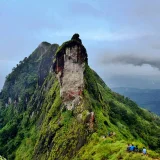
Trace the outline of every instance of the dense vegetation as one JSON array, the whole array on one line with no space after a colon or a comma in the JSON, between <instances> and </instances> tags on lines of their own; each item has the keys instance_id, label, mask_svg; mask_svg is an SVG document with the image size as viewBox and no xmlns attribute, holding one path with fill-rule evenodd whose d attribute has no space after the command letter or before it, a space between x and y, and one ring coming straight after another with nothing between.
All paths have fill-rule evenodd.
<instances>
[{"instance_id":1,"label":"dense vegetation","mask_svg":"<svg viewBox=\"0 0 160 160\"><path fill-rule=\"evenodd\" d=\"M109 159L142 160L149 160L157 158L160 156L160 118L156 115L138 107L136 103L125 97L113 92L108 88L100 77L90 68L86 61L84 74L85 84L85 89L82 95L83 102L77 106L75 110L71 111L66 110L60 97L60 85L54 72L50 68L51 64L45 68L45 61L51 63L50 58L55 61L53 54L55 54L57 48L54 48L54 53L50 51L52 45L45 43L45 49L41 52L47 54L40 54L39 49L44 48L44 43L42 48L41 47L34 51L32 55L15 68L13 72L7 77L4 87L0 95L0 154L10 160L29 160L33 159L40 160L67 159L82 160L86 159L91 160ZM130 153L126 152L127 143L133 143L141 148L144 146L148 149L148 158L139 153ZM88 124L87 118L89 112L94 112L95 116L95 120L92 129ZM15 99L17 96L22 98L15 103L8 103L8 98ZM111 131L115 133L114 136L108 137L108 132L112 132ZM78 118L79 112L82 112L82 119ZM60 51L64 47L60 47ZM41 78L40 84L39 86L39 81ZM42 70L41 74L38 73Z\"/></svg>"},{"instance_id":2,"label":"dense vegetation","mask_svg":"<svg viewBox=\"0 0 160 160\"><path fill-rule=\"evenodd\" d=\"M17 67L12 69L14 70L7 76L2 92L0 92L0 129L1 127L0 134L0 153L9 159L13 159L15 154L14 150L15 151L25 136L25 132L27 134L28 129L27 129L29 122L29 116L30 118L28 107L29 103L32 98L38 87L38 81L45 81L40 79L42 75L43 79L48 75L49 70L52 63L52 59L59 45L52 45L46 42L42 42L34 52L27 58L27 57L17 65ZM50 59L50 62L46 61L46 60ZM43 75L43 72L48 73Z\"/></svg>"}]
</instances>

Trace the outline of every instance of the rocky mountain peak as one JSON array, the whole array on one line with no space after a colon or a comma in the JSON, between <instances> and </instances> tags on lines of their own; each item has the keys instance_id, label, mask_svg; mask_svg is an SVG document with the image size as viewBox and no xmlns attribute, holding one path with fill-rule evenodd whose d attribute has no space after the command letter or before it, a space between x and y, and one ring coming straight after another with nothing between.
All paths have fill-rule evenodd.
<instances>
[{"instance_id":1,"label":"rocky mountain peak","mask_svg":"<svg viewBox=\"0 0 160 160\"><path fill-rule=\"evenodd\" d=\"M64 159L68 160L101 159L144 159L148 160L159 159L160 141L160 118L156 115L144 109L139 108L137 104L132 101L128 98L111 91L100 77L89 66L87 60L87 52L80 39L78 34L74 34L70 40L62 44L60 47L56 44L51 45L44 42L27 58L24 59L6 78L5 86L0 94L0 154L10 160L17 159L34 160L59 160ZM147 156L137 152L126 152L126 148L129 144L138 145L139 151L142 152L142 147L147 148ZM47 50L45 52L45 46Z\"/></svg>"},{"instance_id":2,"label":"rocky mountain peak","mask_svg":"<svg viewBox=\"0 0 160 160\"><path fill-rule=\"evenodd\" d=\"M87 55L86 50L82 44L82 42L79 38L79 34L74 34L71 39L71 40L64 43L62 45L57 52L56 57L56 61L54 65L54 70L56 73L61 86L60 93L60 94L67 109L70 110L74 109L75 107L81 103L81 95L84 88L84 77L83 73L85 68L85 64L87 63Z\"/></svg>"}]
</instances>

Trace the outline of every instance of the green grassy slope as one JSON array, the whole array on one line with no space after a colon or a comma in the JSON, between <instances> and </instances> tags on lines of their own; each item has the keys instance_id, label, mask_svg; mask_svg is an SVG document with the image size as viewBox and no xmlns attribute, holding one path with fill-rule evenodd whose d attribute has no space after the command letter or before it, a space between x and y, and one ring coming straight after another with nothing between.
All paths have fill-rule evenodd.
<instances>
[{"instance_id":1,"label":"green grassy slope","mask_svg":"<svg viewBox=\"0 0 160 160\"><path fill-rule=\"evenodd\" d=\"M38 84L38 78L35 82L35 88L26 104L21 103L22 107L26 105L25 109L20 112L12 103L6 109L3 105L5 97L1 92L1 111L0 120L1 124L0 135L0 154L11 160L15 159L18 160L62 160L60 159L68 160L72 159L77 160L101 160L110 159L114 160L118 159L133 160L144 160L158 159L160 156L160 119L158 116L138 107L134 102L127 98L111 91L105 84L101 78L86 64L84 73L85 87L82 96L82 102L72 111L66 110L60 97L60 85L54 72L49 72L40 86ZM139 146L139 148L146 147L148 151L148 156L144 156L140 153L130 153L126 152L127 143L132 143ZM94 112L95 118L91 126L88 117L88 112ZM108 138L108 132L112 132L116 133L112 136ZM20 89L20 94L24 92L22 86L22 92ZM79 113L81 113L82 118L79 118ZM26 89L33 86L28 85ZM36 63L36 59L32 60ZM46 66L44 62L42 66ZM16 73L18 78L19 73Z\"/></svg>"},{"instance_id":2,"label":"green grassy slope","mask_svg":"<svg viewBox=\"0 0 160 160\"><path fill-rule=\"evenodd\" d=\"M94 160L103 159L151 159L159 157L158 151L159 145L158 137L159 131L159 118L145 110L141 109L133 102L111 91L97 75L97 74L86 65L85 76L86 89L83 94L83 103L77 108L83 108L83 121L78 121L76 117L78 111L69 111L65 110L60 98L59 89L59 84L54 74L50 74L47 78L42 87L35 95L40 95L39 99L42 103L34 108L34 105L28 108L30 115L34 110L34 115L29 119L28 131L24 130L24 138L15 153L15 159L19 160L24 159L63 159L96 159ZM143 156L139 153L126 153L126 147L128 143L133 143L141 148L147 146L149 157ZM94 130L90 130L85 120L87 111L93 111L95 114ZM108 137L107 135L110 130L116 133L113 137ZM106 139L102 136L107 136ZM152 118L152 124L150 121ZM157 154L154 150L157 150ZM36 104L36 100L34 100Z\"/></svg>"},{"instance_id":3,"label":"green grassy slope","mask_svg":"<svg viewBox=\"0 0 160 160\"><path fill-rule=\"evenodd\" d=\"M8 159L14 159L14 152L17 148L21 142L24 137L24 132L27 133L29 129L27 128L29 123L29 119L30 117L28 107L29 103L33 97L34 93L38 88L38 81L41 77L41 73L45 72L47 75L43 74L43 79L49 74L49 69L48 65L51 66L52 62L52 59L58 47L57 43L52 45L46 42L42 42L32 54L27 58L27 57L17 65L17 67L12 69L14 70L7 76L2 92L0 92L0 153L6 157L12 157ZM12 99L11 103L8 102L8 98ZM50 61L46 63L44 62L50 58ZM43 66L43 70L41 70L41 66Z\"/></svg>"}]
</instances>

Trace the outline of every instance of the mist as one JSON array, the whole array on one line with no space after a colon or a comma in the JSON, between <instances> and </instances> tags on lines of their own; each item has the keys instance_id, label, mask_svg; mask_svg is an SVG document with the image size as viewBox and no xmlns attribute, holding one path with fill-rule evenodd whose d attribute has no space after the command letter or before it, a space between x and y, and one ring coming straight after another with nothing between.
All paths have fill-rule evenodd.
<instances>
[{"instance_id":1,"label":"mist","mask_svg":"<svg viewBox=\"0 0 160 160\"><path fill-rule=\"evenodd\" d=\"M113 64L123 64L125 65L130 64L134 66L138 66L149 65L152 67L156 68L160 70L160 56L155 56L155 55L151 57L152 56L142 55L137 55L133 54L135 55L130 54L126 55L128 54L122 54L116 55L106 54L102 56L100 62L102 65Z\"/></svg>"}]
</instances>

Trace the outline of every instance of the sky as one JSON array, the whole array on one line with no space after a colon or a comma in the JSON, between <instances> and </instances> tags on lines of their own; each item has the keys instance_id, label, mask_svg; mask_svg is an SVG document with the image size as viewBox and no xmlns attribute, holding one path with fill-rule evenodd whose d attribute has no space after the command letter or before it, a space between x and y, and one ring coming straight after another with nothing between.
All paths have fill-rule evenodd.
<instances>
[{"instance_id":1,"label":"sky","mask_svg":"<svg viewBox=\"0 0 160 160\"><path fill-rule=\"evenodd\" d=\"M160 18L160 1L158 0L56 0L58 1L50 0L0 0L0 81L0 89L3 86L5 78L19 62L30 55L43 40L52 43L57 43L60 45L65 41L70 39L74 33L79 33L83 43L87 50L89 58L89 64L103 79L109 87L124 87L147 88L160 88Z\"/></svg>"}]
</instances>

